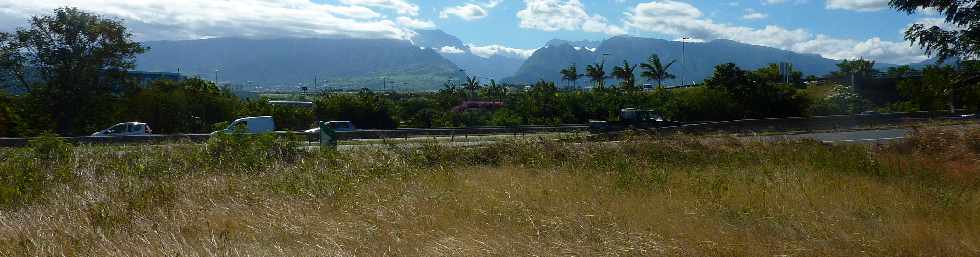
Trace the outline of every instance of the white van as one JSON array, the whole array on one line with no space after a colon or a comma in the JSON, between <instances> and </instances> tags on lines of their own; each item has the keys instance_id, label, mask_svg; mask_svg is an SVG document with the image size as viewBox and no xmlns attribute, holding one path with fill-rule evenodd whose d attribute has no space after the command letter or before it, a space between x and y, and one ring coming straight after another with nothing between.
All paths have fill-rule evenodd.
<instances>
[{"instance_id":1,"label":"white van","mask_svg":"<svg viewBox=\"0 0 980 257\"><path fill-rule=\"evenodd\" d=\"M104 130L94 133L90 136L97 137L106 137L123 136L127 136L148 135L152 133L152 129L145 123L139 122L127 122L123 123L119 123Z\"/></svg>"},{"instance_id":2,"label":"white van","mask_svg":"<svg viewBox=\"0 0 980 257\"><path fill-rule=\"evenodd\" d=\"M226 133L239 133L254 134L271 133L275 131L275 123L273 117L269 116L261 116L259 117L248 117L236 119L226 129L212 133L213 134L221 132Z\"/></svg>"}]
</instances>

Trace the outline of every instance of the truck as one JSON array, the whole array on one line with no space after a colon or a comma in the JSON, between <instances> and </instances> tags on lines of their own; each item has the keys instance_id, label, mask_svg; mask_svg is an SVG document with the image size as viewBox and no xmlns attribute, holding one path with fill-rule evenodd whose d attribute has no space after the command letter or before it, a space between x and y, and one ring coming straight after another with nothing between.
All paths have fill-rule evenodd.
<instances>
[{"instance_id":1,"label":"truck","mask_svg":"<svg viewBox=\"0 0 980 257\"><path fill-rule=\"evenodd\" d=\"M259 116L257 117L245 117L234 120L226 129L213 132L212 134L223 133L234 133L255 134L274 133L276 128L275 122L272 116Z\"/></svg>"},{"instance_id":2,"label":"truck","mask_svg":"<svg viewBox=\"0 0 980 257\"><path fill-rule=\"evenodd\" d=\"M148 124L141 122L122 122L124 123L119 123L108 128L94 133L90 136L97 137L107 137L126 136L130 136L147 135L152 134L152 130Z\"/></svg>"},{"instance_id":3,"label":"truck","mask_svg":"<svg viewBox=\"0 0 980 257\"><path fill-rule=\"evenodd\" d=\"M644 110L633 108L621 108L618 121L612 121L590 120L589 125L590 130L594 133L601 133L613 131L632 130L646 130L655 129L659 127L676 126L681 124L679 122L669 121L665 119L653 110Z\"/></svg>"}]
</instances>

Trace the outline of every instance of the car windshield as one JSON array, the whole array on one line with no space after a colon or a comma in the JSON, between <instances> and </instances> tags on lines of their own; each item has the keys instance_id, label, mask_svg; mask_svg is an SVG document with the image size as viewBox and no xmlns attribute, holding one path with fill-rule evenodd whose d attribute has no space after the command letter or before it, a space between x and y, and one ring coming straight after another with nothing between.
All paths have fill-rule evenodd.
<instances>
[{"instance_id":1,"label":"car windshield","mask_svg":"<svg viewBox=\"0 0 980 257\"><path fill-rule=\"evenodd\" d=\"M126 131L127 129L127 124L118 124L114 126L113 126L106 130L107 132L112 133L121 133Z\"/></svg>"}]
</instances>

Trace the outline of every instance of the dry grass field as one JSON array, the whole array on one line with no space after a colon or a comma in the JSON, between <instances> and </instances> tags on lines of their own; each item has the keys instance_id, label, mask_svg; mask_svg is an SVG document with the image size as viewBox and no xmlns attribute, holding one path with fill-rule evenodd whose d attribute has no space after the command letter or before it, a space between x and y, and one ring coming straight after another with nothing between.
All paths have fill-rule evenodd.
<instances>
[{"instance_id":1,"label":"dry grass field","mask_svg":"<svg viewBox=\"0 0 980 257\"><path fill-rule=\"evenodd\" d=\"M163 147L71 147L52 140L38 140L31 149L0 149L0 256L521 256L525 255L728 256L980 256L980 130L931 128L919 130L910 141L888 145L828 145L810 141L755 143L728 138L666 137L632 137L617 143L594 143L582 140L520 140L470 148L381 146L346 152L304 152L276 139L218 138L205 145L186 144Z\"/></svg>"}]
</instances>

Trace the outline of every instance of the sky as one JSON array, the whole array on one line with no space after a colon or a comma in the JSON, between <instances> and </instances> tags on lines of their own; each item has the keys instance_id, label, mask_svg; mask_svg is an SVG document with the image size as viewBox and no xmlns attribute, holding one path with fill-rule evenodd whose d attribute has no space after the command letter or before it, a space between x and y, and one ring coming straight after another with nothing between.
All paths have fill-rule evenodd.
<instances>
[{"instance_id":1,"label":"sky","mask_svg":"<svg viewBox=\"0 0 980 257\"><path fill-rule=\"evenodd\" d=\"M25 26L29 16L50 14L53 9L67 5L122 20L129 26L137 40L177 40L228 37L274 38L279 37L335 37L411 39L415 29L440 29L458 37L481 55L501 54L525 58L552 39L579 40L598 40L623 35L677 40L706 41L724 39L841 59L865 58L893 64L915 63L927 59L922 50L904 41L903 30L914 23L939 24L943 21L934 11L926 10L909 15L888 8L886 0L479 0L473 1L439 0L96 0L0 0L0 30L9 31Z\"/></svg>"}]
</instances>

